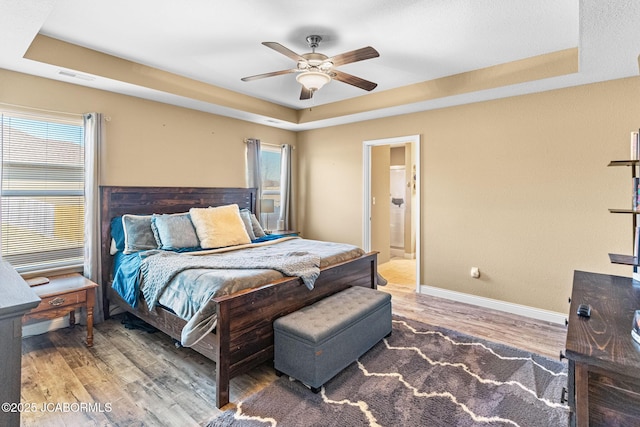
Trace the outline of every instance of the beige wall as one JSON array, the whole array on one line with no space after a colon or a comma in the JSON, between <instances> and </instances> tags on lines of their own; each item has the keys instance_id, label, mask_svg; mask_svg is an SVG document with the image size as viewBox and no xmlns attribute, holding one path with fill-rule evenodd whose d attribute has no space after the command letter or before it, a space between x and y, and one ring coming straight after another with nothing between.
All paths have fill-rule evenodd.
<instances>
[{"instance_id":1,"label":"beige wall","mask_svg":"<svg viewBox=\"0 0 640 427\"><path fill-rule=\"evenodd\" d=\"M308 237L346 241L355 244L362 243L362 141L413 134L422 134L422 284L565 313L574 269L630 275L630 267L614 266L608 263L608 252L629 253L631 249L631 217L607 213L609 207L628 207L630 203L630 171L626 168L607 168L608 160L628 158L629 132L640 125L640 78L622 80L517 97L303 132L298 139L302 173L298 188L307 195L303 202L302 227ZM480 267L481 279L471 279L469 272L472 266Z\"/></svg>"},{"instance_id":2,"label":"beige wall","mask_svg":"<svg viewBox=\"0 0 640 427\"><path fill-rule=\"evenodd\" d=\"M390 165L393 166L405 166L406 162L405 157L405 148L406 147L403 146L399 147L391 147L390 152Z\"/></svg>"},{"instance_id":3,"label":"beige wall","mask_svg":"<svg viewBox=\"0 0 640 427\"><path fill-rule=\"evenodd\" d=\"M107 123L107 141L101 152L101 184L108 185L197 186L218 186L245 187L245 138L254 137L273 144L296 144L296 133L288 131L136 98L12 72L0 69L0 103L10 104L47 110L76 113L98 111L111 118Z\"/></svg>"},{"instance_id":4,"label":"beige wall","mask_svg":"<svg viewBox=\"0 0 640 427\"><path fill-rule=\"evenodd\" d=\"M422 283L448 289L565 313L573 269L630 275L631 268L609 265L607 252L627 253L631 251L631 217L607 213L608 208L630 206L630 174L628 168L606 168L608 160L628 158L629 131L640 126L640 77L377 120L296 133L163 104L0 70L0 102L28 107L78 113L97 110L112 118L107 125L108 139L102 154L102 184L116 185L244 186L244 137L256 137L270 143L289 143L297 146L298 225L305 237L362 244L362 141L415 134L422 134ZM482 273L481 279L470 279L469 268L477 265Z\"/></svg>"}]
</instances>

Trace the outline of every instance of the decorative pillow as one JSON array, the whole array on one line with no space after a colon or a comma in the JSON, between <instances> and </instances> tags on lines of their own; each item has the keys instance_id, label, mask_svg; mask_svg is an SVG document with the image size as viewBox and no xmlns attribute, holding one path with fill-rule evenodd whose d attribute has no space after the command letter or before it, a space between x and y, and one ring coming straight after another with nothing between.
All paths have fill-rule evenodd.
<instances>
[{"instance_id":1,"label":"decorative pillow","mask_svg":"<svg viewBox=\"0 0 640 427\"><path fill-rule=\"evenodd\" d=\"M251 219L251 215L250 211L246 209L242 209L241 211L240 209L240 215L243 222L246 230L249 237L252 241L256 239L256 237L254 233Z\"/></svg>"},{"instance_id":2,"label":"decorative pillow","mask_svg":"<svg viewBox=\"0 0 640 427\"><path fill-rule=\"evenodd\" d=\"M157 248L157 244L151 226L152 215L136 215L126 214L122 216L122 221L124 232L124 248L123 253L128 254L144 250L155 249Z\"/></svg>"},{"instance_id":3,"label":"decorative pillow","mask_svg":"<svg viewBox=\"0 0 640 427\"><path fill-rule=\"evenodd\" d=\"M237 204L232 204L218 207L200 208L191 208L189 212L202 248L208 249L250 243L251 241L245 228L239 212L239 208Z\"/></svg>"},{"instance_id":4,"label":"decorative pillow","mask_svg":"<svg viewBox=\"0 0 640 427\"><path fill-rule=\"evenodd\" d=\"M164 214L160 215L156 214L153 215L151 225L159 249L168 250L199 247L199 243L197 235L188 213L182 213L180 214Z\"/></svg>"},{"instance_id":5,"label":"decorative pillow","mask_svg":"<svg viewBox=\"0 0 640 427\"><path fill-rule=\"evenodd\" d=\"M255 214L251 213L251 219L253 231L256 238L264 237L266 234L263 229L260 223L256 217Z\"/></svg>"}]
</instances>

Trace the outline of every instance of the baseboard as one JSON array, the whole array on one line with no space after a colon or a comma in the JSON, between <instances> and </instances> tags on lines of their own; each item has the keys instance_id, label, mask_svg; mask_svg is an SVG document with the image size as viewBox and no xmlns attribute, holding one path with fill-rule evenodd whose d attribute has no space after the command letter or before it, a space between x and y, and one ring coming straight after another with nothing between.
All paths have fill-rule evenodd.
<instances>
[{"instance_id":1,"label":"baseboard","mask_svg":"<svg viewBox=\"0 0 640 427\"><path fill-rule=\"evenodd\" d=\"M109 316L113 316L119 314L125 313L127 311L122 308L121 307L114 304L115 305L111 305L109 311Z\"/></svg>"},{"instance_id":2,"label":"baseboard","mask_svg":"<svg viewBox=\"0 0 640 427\"><path fill-rule=\"evenodd\" d=\"M45 320L40 322L23 325L22 330L22 336L25 337L43 334L48 332L67 327L69 327L69 317L67 314L66 316L50 320Z\"/></svg>"},{"instance_id":3,"label":"baseboard","mask_svg":"<svg viewBox=\"0 0 640 427\"><path fill-rule=\"evenodd\" d=\"M68 315L50 320L46 320L22 326L22 338L36 335L40 335L55 330L69 327L69 317ZM110 316L126 312L126 311L118 306L111 305ZM83 320L80 313L77 309L75 316L77 324L85 324L83 323L77 323Z\"/></svg>"},{"instance_id":4,"label":"baseboard","mask_svg":"<svg viewBox=\"0 0 640 427\"><path fill-rule=\"evenodd\" d=\"M390 248L390 253L391 257L394 257L408 259L415 259L415 253L411 253L405 252L403 248L393 247Z\"/></svg>"},{"instance_id":5,"label":"baseboard","mask_svg":"<svg viewBox=\"0 0 640 427\"><path fill-rule=\"evenodd\" d=\"M404 257L404 251L402 248L392 247L390 249L390 256L393 257Z\"/></svg>"},{"instance_id":6,"label":"baseboard","mask_svg":"<svg viewBox=\"0 0 640 427\"><path fill-rule=\"evenodd\" d=\"M421 284L420 293L424 294L479 306L535 319L563 325L567 318L566 314L531 307L478 296L434 287Z\"/></svg>"}]
</instances>

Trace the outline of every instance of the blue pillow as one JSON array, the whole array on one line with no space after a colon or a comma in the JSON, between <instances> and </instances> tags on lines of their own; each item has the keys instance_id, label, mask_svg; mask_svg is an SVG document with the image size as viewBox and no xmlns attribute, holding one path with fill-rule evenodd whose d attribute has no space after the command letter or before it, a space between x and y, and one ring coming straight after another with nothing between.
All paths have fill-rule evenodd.
<instances>
[{"instance_id":1,"label":"blue pillow","mask_svg":"<svg viewBox=\"0 0 640 427\"><path fill-rule=\"evenodd\" d=\"M152 215L136 215L126 214L122 216L122 222L124 230L124 248L123 253L127 254L150 249L156 249L157 245L151 226Z\"/></svg>"},{"instance_id":2,"label":"blue pillow","mask_svg":"<svg viewBox=\"0 0 640 427\"><path fill-rule=\"evenodd\" d=\"M125 241L124 230L121 215L116 217L112 218L110 225L111 236L115 243L117 251L124 251L125 245Z\"/></svg>"},{"instance_id":3,"label":"blue pillow","mask_svg":"<svg viewBox=\"0 0 640 427\"><path fill-rule=\"evenodd\" d=\"M251 240L255 240L256 238L255 234L254 233L252 224L251 219L251 212L245 209L243 209L239 211L241 218L243 222L248 235Z\"/></svg>"},{"instance_id":4,"label":"blue pillow","mask_svg":"<svg viewBox=\"0 0 640 427\"><path fill-rule=\"evenodd\" d=\"M164 215L153 214L152 219L151 226L159 248L165 250L172 250L197 247L200 245L195 229L188 213L182 213L180 214L162 214Z\"/></svg>"},{"instance_id":5,"label":"blue pillow","mask_svg":"<svg viewBox=\"0 0 640 427\"><path fill-rule=\"evenodd\" d=\"M262 227L256 217L255 214L251 213L248 209L243 209L242 208L241 213L246 211L250 218L251 228L252 228L253 236L252 240L257 239L258 239L265 236L265 233ZM251 237L251 233L247 233L250 235Z\"/></svg>"}]
</instances>

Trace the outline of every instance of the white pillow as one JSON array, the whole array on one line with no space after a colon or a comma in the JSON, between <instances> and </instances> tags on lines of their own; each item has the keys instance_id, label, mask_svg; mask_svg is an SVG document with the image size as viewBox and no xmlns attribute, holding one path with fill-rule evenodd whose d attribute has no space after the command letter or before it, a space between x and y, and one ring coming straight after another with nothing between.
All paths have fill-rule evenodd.
<instances>
[{"instance_id":1,"label":"white pillow","mask_svg":"<svg viewBox=\"0 0 640 427\"><path fill-rule=\"evenodd\" d=\"M209 249L251 243L251 239L248 235L239 212L239 208L237 204L232 204L218 207L200 208L191 208L189 212L202 248Z\"/></svg>"}]
</instances>

